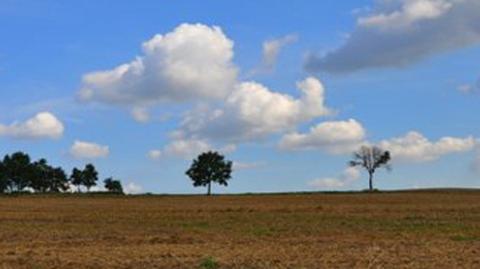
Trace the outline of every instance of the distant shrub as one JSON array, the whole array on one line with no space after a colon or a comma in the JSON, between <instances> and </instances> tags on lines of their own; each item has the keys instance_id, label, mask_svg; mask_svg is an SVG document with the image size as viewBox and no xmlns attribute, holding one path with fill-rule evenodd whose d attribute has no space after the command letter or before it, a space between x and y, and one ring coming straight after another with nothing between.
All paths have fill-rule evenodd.
<instances>
[{"instance_id":1,"label":"distant shrub","mask_svg":"<svg viewBox=\"0 0 480 269\"><path fill-rule=\"evenodd\" d=\"M115 180L111 177L104 180L104 187L109 191L107 192L118 194L122 194L124 193L122 185L120 181L119 180Z\"/></svg>"},{"instance_id":2,"label":"distant shrub","mask_svg":"<svg viewBox=\"0 0 480 269\"><path fill-rule=\"evenodd\" d=\"M206 257L201 261L200 266L201 269L218 269L219 267L219 265L217 261L212 257Z\"/></svg>"}]
</instances>

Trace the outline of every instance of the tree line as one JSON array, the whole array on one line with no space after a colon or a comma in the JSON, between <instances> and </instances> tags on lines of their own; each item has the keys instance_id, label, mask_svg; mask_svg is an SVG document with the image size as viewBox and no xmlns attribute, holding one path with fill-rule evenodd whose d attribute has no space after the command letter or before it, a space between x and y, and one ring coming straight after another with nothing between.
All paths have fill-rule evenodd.
<instances>
[{"instance_id":1,"label":"tree line","mask_svg":"<svg viewBox=\"0 0 480 269\"><path fill-rule=\"evenodd\" d=\"M62 167L56 167L49 164L46 159L42 158L33 162L28 154L21 152L16 152L5 156L0 162L0 193L10 193L28 191L32 191L36 193L56 193L72 191L76 191L81 192L82 187L89 191L92 187L96 186L99 178L97 170L93 164L88 164L82 169L74 168L69 176ZM104 179L104 187L108 192L117 193L123 193L121 181L110 178Z\"/></svg>"},{"instance_id":2,"label":"tree line","mask_svg":"<svg viewBox=\"0 0 480 269\"><path fill-rule=\"evenodd\" d=\"M81 192L82 188L86 188L88 193L97 184L98 180L98 172L93 164L88 164L82 169L74 168L69 176L65 172L62 167L55 167L48 164L47 160L43 158L32 162L28 154L21 152L16 152L10 155L6 155L0 162L0 193L7 193L20 192L28 190L38 193L55 193L71 191L76 191ZM186 174L192 180L195 187L207 187L207 195L211 195L211 191L212 183L228 186L228 182L231 178L233 162L225 159L225 157L217 152L209 151L199 155L192 163ZM353 158L348 164L353 167L359 166L363 168L369 173L369 191L373 191L373 177L375 172L381 168L386 168L390 171L390 165L391 157L390 152L375 146L363 146L353 154ZM103 181L104 187L108 192L117 193L123 193L123 188L121 182L110 177Z\"/></svg>"}]
</instances>

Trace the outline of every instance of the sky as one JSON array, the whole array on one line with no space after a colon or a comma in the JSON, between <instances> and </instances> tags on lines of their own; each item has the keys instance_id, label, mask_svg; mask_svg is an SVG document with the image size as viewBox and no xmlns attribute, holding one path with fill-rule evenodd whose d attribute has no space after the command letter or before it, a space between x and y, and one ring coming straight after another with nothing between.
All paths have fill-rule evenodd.
<instances>
[{"instance_id":1,"label":"sky","mask_svg":"<svg viewBox=\"0 0 480 269\"><path fill-rule=\"evenodd\" d=\"M374 183L377 188L394 189L444 187L480 187L480 126L478 122L480 93L480 3L476 0L406 0L244 1L74 1L51 1L5 0L0 2L0 155L23 150L35 159L46 157L51 164L63 166L66 170L92 163L99 169L101 179L112 176L121 180L129 193L203 193L204 189L193 187L185 172L195 155L208 150L218 150L234 163L233 177L227 188L216 186L212 189L217 193L349 190L363 190L369 185L364 171L346 167L353 152L363 145L375 145L391 152L393 171L377 171Z\"/></svg>"}]
</instances>

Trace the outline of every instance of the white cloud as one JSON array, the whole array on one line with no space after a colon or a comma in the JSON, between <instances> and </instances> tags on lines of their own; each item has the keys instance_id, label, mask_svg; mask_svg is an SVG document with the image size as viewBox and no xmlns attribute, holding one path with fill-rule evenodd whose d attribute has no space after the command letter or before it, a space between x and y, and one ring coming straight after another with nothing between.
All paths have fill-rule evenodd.
<instances>
[{"instance_id":1,"label":"white cloud","mask_svg":"<svg viewBox=\"0 0 480 269\"><path fill-rule=\"evenodd\" d=\"M415 23L425 20L430 20L435 19L443 15L451 9L453 5L451 1L447 0L405 0L399 8L399 9L384 13L379 13L364 17L358 18L358 25L366 27L378 27L387 29L408 27Z\"/></svg>"},{"instance_id":2,"label":"white cloud","mask_svg":"<svg viewBox=\"0 0 480 269\"><path fill-rule=\"evenodd\" d=\"M163 151L167 156L172 156L181 158L186 159L191 159L195 157L199 154L206 151L210 150L211 146L205 141L201 140L175 140L168 144Z\"/></svg>"},{"instance_id":3,"label":"white cloud","mask_svg":"<svg viewBox=\"0 0 480 269\"><path fill-rule=\"evenodd\" d=\"M388 1L378 1L372 12L366 16L358 18L357 26L342 46L322 56L310 55L307 60L306 67L312 71L325 71L334 73L351 72L370 68L401 67L412 64L434 55L480 43L480 21L478 17L480 10L480 1L476 0L390 0Z\"/></svg>"},{"instance_id":4,"label":"white cloud","mask_svg":"<svg viewBox=\"0 0 480 269\"><path fill-rule=\"evenodd\" d=\"M64 131L64 125L56 116L51 113L47 112L42 112L37 114L32 118L29 119L24 122L16 122L9 125L4 125L0 124L0 136L6 136L14 138L27 139L58 139L63 135Z\"/></svg>"},{"instance_id":5,"label":"white cloud","mask_svg":"<svg viewBox=\"0 0 480 269\"><path fill-rule=\"evenodd\" d=\"M477 143L477 141L472 137L461 138L449 137L445 137L441 138L437 141L433 142L429 140L420 133L411 131L404 136L381 141L378 145L382 148L391 152L393 161L397 160L407 162L424 162L433 161L438 159L445 155L456 153L468 152L474 149Z\"/></svg>"},{"instance_id":6,"label":"white cloud","mask_svg":"<svg viewBox=\"0 0 480 269\"><path fill-rule=\"evenodd\" d=\"M140 122L146 122L150 120L148 109L152 109L161 102L168 101L178 103L187 102L187 109L178 128L174 133L172 142L163 149L158 149L153 159L160 158L159 154L166 156L191 156L195 153L210 148L210 144L227 144L264 139L271 135L293 130L300 124L328 114L332 112L325 106L324 88L320 81L312 77L297 83L302 95L298 98L284 93L276 92L257 82L238 82L237 77L238 70L233 61L233 41L228 38L219 27L196 24L182 24L169 33L156 36L143 44L143 55L125 64L120 65L110 70L94 72L84 75L82 88L77 95L84 101L94 101L123 106L129 109L134 119ZM275 40L270 40L264 44L264 64L269 68L274 65L279 52L283 46L295 41L296 36L291 35Z\"/></svg>"},{"instance_id":7,"label":"white cloud","mask_svg":"<svg viewBox=\"0 0 480 269\"><path fill-rule=\"evenodd\" d=\"M298 100L289 95L272 91L263 85L255 82L245 82L238 85L235 90L227 99L223 107L215 109L204 107L191 111L185 116L179 133L185 137L203 137L211 139L218 139L232 141L250 141L254 139L261 139L273 134L291 130L299 124L330 113L329 109L325 106L324 87L317 79L310 77L296 84L303 95Z\"/></svg>"},{"instance_id":8,"label":"white cloud","mask_svg":"<svg viewBox=\"0 0 480 269\"><path fill-rule=\"evenodd\" d=\"M72 146L70 150L70 154L75 158L80 159L90 159L103 158L108 156L110 152L109 148L110 147L101 145L94 143L76 140Z\"/></svg>"},{"instance_id":9,"label":"white cloud","mask_svg":"<svg viewBox=\"0 0 480 269\"><path fill-rule=\"evenodd\" d=\"M262 61L259 67L255 68L251 73L251 75L262 73L269 73L273 71L277 62L278 57L282 48L297 41L299 36L292 34L280 38L268 40L263 43L262 50Z\"/></svg>"},{"instance_id":10,"label":"white cloud","mask_svg":"<svg viewBox=\"0 0 480 269\"><path fill-rule=\"evenodd\" d=\"M434 161L446 155L471 151L475 148L478 143L476 139L471 136L463 138L449 137L443 137L436 141L431 141L420 133L412 131L401 137L397 137L383 140L377 143L366 140L364 127L354 119L344 121L336 121L320 123L316 126L312 127L308 133L300 133L296 132L284 135L278 146L284 150L316 150L325 151L332 154L349 154L365 144L375 144L380 147L391 152L393 161L410 162L425 162Z\"/></svg>"},{"instance_id":11,"label":"white cloud","mask_svg":"<svg viewBox=\"0 0 480 269\"><path fill-rule=\"evenodd\" d=\"M162 155L162 151L160 150L153 150L149 151L147 155L150 159L155 160L156 160L160 159Z\"/></svg>"},{"instance_id":12,"label":"white cloud","mask_svg":"<svg viewBox=\"0 0 480 269\"><path fill-rule=\"evenodd\" d=\"M345 186L345 183L339 179L337 178L318 178L320 179L315 179L309 182L308 181L308 186L309 186L316 189L334 189L341 188Z\"/></svg>"},{"instance_id":13,"label":"white cloud","mask_svg":"<svg viewBox=\"0 0 480 269\"><path fill-rule=\"evenodd\" d=\"M334 121L321 123L311 128L309 132L304 134L295 132L285 135L282 139L279 145L281 149L288 150L324 150L331 153L338 154L349 153L358 148L361 144L365 142L365 136L366 132L364 128L360 123L353 119L345 121Z\"/></svg>"},{"instance_id":14,"label":"white cloud","mask_svg":"<svg viewBox=\"0 0 480 269\"><path fill-rule=\"evenodd\" d=\"M265 162L239 162L235 161L233 164L233 170L246 170L258 168L266 165Z\"/></svg>"},{"instance_id":15,"label":"white cloud","mask_svg":"<svg viewBox=\"0 0 480 269\"><path fill-rule=\"evenodd\" d=\"M233 41L227 38L221 29L215 26L211 27L200 24L182 24L169 33L162 35L157 35L143 44L143 56L138 57L129 63L123 64L111 70L93 72L83 76L83 86L78 95L81 100L93 101L137 107L142 107L164 101L181 102L190 101L198 99L221 99L230 93L236 81L237 69L232 62L233 56ZM144 120L146 111L134 110L133 114L137 119Z\"/></svg>"},{"instance_id":16,"label":"white cloud","mask_svg":"<svg viewBox=\"0 0 480 269\"><path fill-rule=\"evenodd\" d=\"M458 85L457 90L460 92L464 94L469 94L473 92L475 88L470 84L464 84L459 86Z\"/></svg>"},{"instance_id":17,"label":"white cloud","mask_svg":"<svg viewBox=\"0 0 480 269\"><path fill-rule=\"evenodd\" d=\"M131 182L124 186L124 192L127 194L139 194L143 192L143 188L142 186L132 182Z\"/></svg>"},{"instance_id":18,"label":"white cloud","mask_svg":"<svg viewBox=\"0 0 480 269\"><path fill-rule=\"evenodd\" d=\"M468 84L464 84L457 87L457 90L462 93L465 94L471 94L480 92L480 78L474 83Z\"/></svg>"},{"instance_id":19,"label":"white cloud","mask_svg":"<svg viewBox=\"0 0 480 269\"><path fill-rule=\"evenodd\" d=\"M150 116L147 109L143 107L135 107L131 110L131 114L135 121L142 123L146 123L150 120Z\"/></svg>"},{"instance_id":20,"label":"white cloud","mask_svg":"<svg viewBox=\"0 0 480 269\"><path fill-rule=\"evenodd\" d=\"M92 192L106 192L107 190L101 182L100 185L92 186L89 191Z\"/></svg>"},{"instance_id":21,"label":"white cloud","mask_svg":"<svg viewBox=\"0 0 480 269\"><path fill-rule=\"evenodd\" d=\"M223 154L227 154L235 152L237 149L237 145L235 144L228 144L226 145L225 145L219 149L218 150L219 152Z\"/></svg>"},{"instance_id":22,"label":"white cloud","mask_svg":"<svg viewBox=\"0 0 480 269\"><path fill-rule=\"evenodd\" d=\"M168 144L161 150L151 150L148 155L152 159L156 160L161 158L162 156L180 158L188 160L192 159L204 152L211 151L217 151L223 154L227 154L232 152L236 150L236 146L232 144L226 145L220 148L216 148L209 144L206 140L194 139L175 139Z\"/></svg>"},{"instance_id":23,"label":"white cloud","mask_svg":"<svg viewBox=\"0 0 480 269\"><path fill-rule=\"evenodd\" d=\"M321 178L313 180L308 182L308 186L317 189L336 189L343 188L349 185L356 180L359 179L361 174L358 168L352 167L347 167L342 173L342 174L337 177L333 178Z\"/></svg>"}]
</instances>

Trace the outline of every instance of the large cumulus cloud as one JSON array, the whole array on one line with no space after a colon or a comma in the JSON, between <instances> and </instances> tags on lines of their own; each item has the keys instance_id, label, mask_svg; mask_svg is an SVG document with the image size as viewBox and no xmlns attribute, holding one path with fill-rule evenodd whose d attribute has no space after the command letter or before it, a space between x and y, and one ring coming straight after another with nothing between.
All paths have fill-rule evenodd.
<instances>
[{"instance_id":1,"label":"large cumulus cloud","mask_svg":"<svg viewBox=\"0 0 480 269\"><path fill-rule=\"evenodd\" d=\"M222 99L233 89L237 75L237 69L232 62L233 56L233 42L223 32L219 27L199 24L182 24L169 33L162 35L157 35L143 44L143 54L130 62L118 66L110 70L90 72L83 77L83 85L78 94L80 99L86 101L95 101L132 107L136 118L146 119L144 108L162 101L177 102L184 102L197 99Z\"/></svg>"},{"instance_id":2,"label":"large cumulus cloud","mask_svg":"<svg viewBox=\"0 0 480 269\"><path fill-rule=\"evenodd\" d=\"M478 17L480 13L480 1L476 0L383 0L378 2L369 15L358 18L356 27L342 46L329 52L325 55L319 55L311 54L307 59L306 68L312 71L325 71L333 73L343 73L372 68L401 67L412 64L434 55L480 43L480 21Z\"/></svg>"},{"instance_id":3,"label":"large cumulus cloud","mask_svg":"<svg viewBox=\"0 0 480 269\"><path fill-rule=\"evenodd\" d=\"M276 92L257 82L245 82L238 85L221 107L213 108L202 108L193 110L186 114L178 134L185 137L198 137L218 139L229 141L245 141L265 138L270 135L294 129L298 124L309 121L318 117L328 115L331 111L325 104L325 91L321 82L312 76L296 84L302 95L297 99L290 95Z\"/></svg>"}]
</instances>

